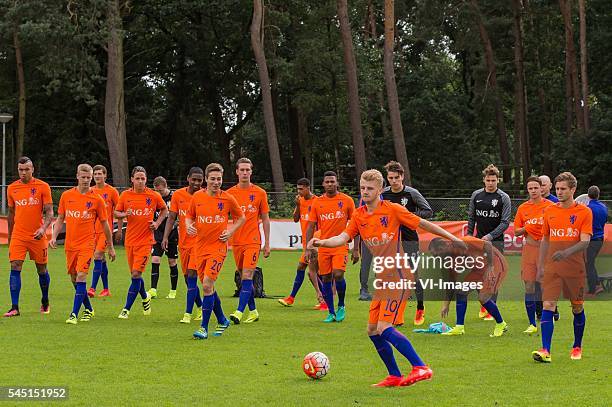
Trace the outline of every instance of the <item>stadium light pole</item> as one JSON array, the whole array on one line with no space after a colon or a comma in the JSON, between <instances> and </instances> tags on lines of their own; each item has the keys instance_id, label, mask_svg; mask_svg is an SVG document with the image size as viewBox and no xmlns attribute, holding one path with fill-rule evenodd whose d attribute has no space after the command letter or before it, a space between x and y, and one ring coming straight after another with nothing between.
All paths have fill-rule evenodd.
<instances>
[{"instance_id":1,"label":"stadium light pole","mask_svg":"<svg viewBox=\"0 0 612 407\"><path fill-rule=\"evenodd\" d=\"M0 113L0 121L3 126L2 151L2 214L6 214L6 158L5 149L6 127L6 123L13 119L13 115L6 113Z\"/></svg>"}]
</instances>

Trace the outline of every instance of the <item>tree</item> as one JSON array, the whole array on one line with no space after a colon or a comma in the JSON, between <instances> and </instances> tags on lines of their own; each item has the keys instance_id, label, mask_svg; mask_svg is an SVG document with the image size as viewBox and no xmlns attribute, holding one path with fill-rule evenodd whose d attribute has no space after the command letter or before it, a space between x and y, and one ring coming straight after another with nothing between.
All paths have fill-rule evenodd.
<instances>
[{"instance_id":1,"label":"tree","mask_svg":"<svg viewBox=\"0 0 612 407\"><path fill-rule=\"evenodd\" d=\"M568 103L573 103L573 109L576 121L577 127L581 132L584 132L584 115L582 107L582 96L581 98L578 82L578 71L576 61L576 53L574 43L574 33L572 19L572 0L559 0L560 7L563 18L565 31L565 52L567 89L571 89L571 100L568 99Z\"/></svg>"},{"instance_id":2,"label":"tree","mask_svg":"<svg viewBox=\"0 0 612 407\"><path fill-rule=\"evenodd\" d=\"M22 53L22 49L19 38L19 29L15 28L13 35L13 41L15 52L16 69L17 73L19 94L18 99L18 104L19 108L18 113L18 126L15 153L15 158L16 160L23 155L24 142L25 138L26 112L26 87L24 69Z\"/></svg>"},{"instance_id":3,"label":"tree","mask_svg":"<svg viewBox=\"0 0 612 407\"><path fill-rule=\"evenodd\" d=\"M353 143L353 150L355 159L356 179L358 180L362 172L366 170L366 159L365 148L362 130L360 102L358 88L357 69L353 45L353 41L348 14L348 9L347 0L337 0L337 10L343 47L344 62L346 74L348 92L349 118Z\"/></svg>"},{"instance_id":4,"label":"tree","mask_svg":"<svg viewBox=\"0 0 612 407\"><path fill-rule=\"evenodd\" d=\"M251 36L251 43L258 69L263 105L264 117L273 181L273 187L275 192L280 192L284 191L284 181L281 161L275 122L267 63L264 50L264 10L262 0L253 0L253 16L250 30Z\"/></svg>"},{"instance_id":5,"label":"tree","mask_svg":"<svg viewBox=\"0 0 612 407\"><path fill-rule=\"evenodd\" d=\"M589 92L587 68L588 64L587 63L588 58L586 34L587 28L586 19L585 4L586 0L579 0L579 13L580 29L579 33L580 43L581 79L582 91L582 105L584 117L584 130L586 135L589 131L590 126L589 111Z\"/></svg>"},{"instance_id":6,"label":"tree","mask_svg":"<svg viewBox=\"0 0 612 407\"><path fill-rule=\"evenodd\" d=\"M116 186L125 187L129 185L129 175L126 132L126 120L124 96L124 71L123 50L122 7L128 6L121 0L109 0L108 5L108 25L109 35L107 47L108 58L104 116L105 120L105 132L108 146L111 165L113 182Z\"/></svg>"},{"instance_id":7,"label":"tree","mask_svg":"<svg viewBox=\"0 0 612 407\"><path fill-rule=\"evenodd\" d=\"M393 58L395 39L394 32L395 27L394 0L385 0L384 43L384 52L383 56L384 64L385 81L394 145L397 161L405 168L405 180L408 185L411 185L411 176L401 120L398 93L395 79L394 58Z\"/></svg>"}]
</instances>

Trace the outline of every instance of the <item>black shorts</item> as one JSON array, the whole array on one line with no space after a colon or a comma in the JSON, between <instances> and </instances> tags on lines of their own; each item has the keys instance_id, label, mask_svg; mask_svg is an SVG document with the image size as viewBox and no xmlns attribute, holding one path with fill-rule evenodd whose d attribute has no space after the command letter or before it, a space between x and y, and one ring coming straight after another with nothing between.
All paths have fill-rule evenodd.
<instances>
[{"instance_id":1,"label":"black shorts","mask_svg":"<svg viewBox=\"0 0 612 407\"><path fill-rule=\"evenodd\" d=\"M165 253L169 259L178 259L178 249L177 242L168 242L168 249L166 253L161 247L161 243L157 242L152 246L152 256L162 257Z\"/></svg>"}]
</instances>

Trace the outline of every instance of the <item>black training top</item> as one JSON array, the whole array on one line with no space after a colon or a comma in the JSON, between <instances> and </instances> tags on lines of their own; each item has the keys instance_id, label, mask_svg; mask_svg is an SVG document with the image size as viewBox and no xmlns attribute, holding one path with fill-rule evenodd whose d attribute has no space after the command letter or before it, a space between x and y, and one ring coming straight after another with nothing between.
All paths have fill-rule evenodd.
<instances>
[{"instance_id":1,"label":"black training top","mask_svg":"<svg viewBox=\"0 0 612 407\"><path fill-rule=\"evenodd\" d=\"M405 185L402 190L398 192L393 192L389 186L385 188L382 193L382 198L391 202L399 204L403 206L411 212L420 217L425 219L430 218L433 214L431 207L427 201L417 189ZM402 226L401 229L401 241L417 241L419 240L417 232L415 230Z\"/></svg>"},{"instance_id":2,"label":"black training top","mask_svg":"<svg viewBox=\"0 0 612 407\"><path fill-rule=\"evenodd\" d=\"M468 211L468 227L467 234L472 237L476 228L476 237L481 238L489 234L494 241L503 241L504 237L504 233L510 224L511 210L511 202L509 196L500 189L490 193L481 188L473 192L470 201Z\"/></svg>"}]
</instances>

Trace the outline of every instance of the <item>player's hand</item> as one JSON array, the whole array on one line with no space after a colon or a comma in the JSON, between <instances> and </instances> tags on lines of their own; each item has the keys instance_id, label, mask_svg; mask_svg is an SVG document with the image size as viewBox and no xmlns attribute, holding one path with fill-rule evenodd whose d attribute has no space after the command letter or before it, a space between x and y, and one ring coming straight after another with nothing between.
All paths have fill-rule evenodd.
<instances>
[{"instance_id":1,"label":"player's hand","mask_svg":"<svg viewBox=\"0 0 612 407\"><path fill-rule=\"evenodd\" d=\"M360 255L359 250L353 250L351 256L352 264L356 264L360 259Z\"/></svg>"},{"instance_id":2,"label":"player's hand","mask_svg":"<svg viewBox=\"0 0 612 407\"><path fill-rule=\"evenodd\" d=\"M560 261L568 257L565 251L564 250L560 250L560 251L555 252L552 256L553 261Z\"/></svg>"},{"instance_id":3,"label":"player's hand","mask_svg":"<svg viewBox=\"0 0 612 407\"><path fill-rule=\"evenodd\" d=\"M231 236L230 232L228 230L224 230L221 234L219 238L222 242L227 242Z\"/></svg>"},{"instance_id":4,"label":"player's hand","mask_svg":"<svg viewBox=\"0 0 612 407\"><path fill-rule=\"evenodd\" d=\"M114 239L116 243L120 243L122 239L123 235L121 230L117 230L119 231L115 232Z\"/></svg>"},{"instance_id":5,"label":"player's hand","mask_svg":"<svg viewBox=\"0 0 612 407\"><path fill-rule=\"evenodd\" d=\"M268 258L270 255L270 247L268 243L266 243L263 248L263 254L264 258Z\"/></svg>"},{"instance_id":6,"label":"player's hand","mask_svg":"<svg viewBox=\"0 0 612 407\"><path fill-rule=\"evenodd\" d=\"M191 236L193 236L197 235L197 230L195 226L195 224L189 224L191 225L187 226L187 234Z\"/></svg>"},{"instance_id":7,"label":"player's hand","mask_svg":"<svg viewBox=\"0 0 612 407\"><path fill-rule=\"evenodd\" d=\"M57 248L57 244L56 239L51 239L48 244L52 249L56 249Z\"/></svg>"},{"instance_id":8,"label":"player's hand","mask_svg":"<svg viewBox=\"0 0 612 407\"><path fill-rule=\"evenodd\" d=\"M167 251L168 249L168 239L166 238L164 238L161 243L161 246L164 251Z\"/></svg>"},{"instance_id":9,"label":"player's hand","mask_svg":"<svg viewBox=\"0 0 612 407\"><path fill-rule=\"evenodd\" d=\"M316 238L313 238L308 242L307 247L307 254L309 254L308 252L316 248L316 247L320 247L320 239Z\"/></svg>"},{"instance_id":10,"label":"player's hand","mask_svg":"<svg viewBox=\"0 0 612 407\"><path fill-rule=\"evenodd\" d=\"M108 249L108 255L112 263L113 262L114 262L116 258L116 253L113 245L110 245Z\"/></svg>"},{"instance_id":11,"label":"player's hand","mask_svg":"<svg viewBox=\"0 0 612 407\"><path fill-rule=\"evenodd\" d=\"M440 311L441 318L444 319L448 316L449 310L449 305L447 304L443 304Z\"/></svg>"},{"instance_id":12,"label":"player's hand","mask_svg":"<svg viewBox=\"0 0 612 407\"><path fill-rule=\"evenodd\" d=\"M155 222L151 221L149 225L149 229L153 231L157 230L157 229L159 225L157 222Z\"/></svg>"},{"instance_id":13,"label":"player's hand","mask_svg":"<svg viewBox=\"0 0 612 407\"><path fill-rule=\"evenodd\" d=\"M491 235L488 235L488 234L484 236L483 235L482 240L488 241L492 241L492 239Z\"/></svg>"},{"instance_id":14,"label":"player's hand","mask_svg":"<svg viewBox=\"0 0 612 407\"><path fill-rule=\"evenodd\" d=\"M536 267L536 281L541 282L543 278L544 273L544 269L542 265L538 264Z\"/></svg>"},{"instance_id":15,"label":"player's hand","mask_svg":"<svg viewBox=\"0 0 612 407\"><path fill-rule=\"evenodd\" d=\"M297 207L298 206L300 205L299 199L301 197L298 195L296 195L294 201Z\"/></svg>"},{"instance_id":16,"label":"player's hand","mask_svg":"<svg viewBox=\"0 0 612 407\"><path fill-rule=\"evenodd\" d=\"M40 240L45 234L45 229L42 227L38 229L34 235L34 239L36 240Z\"/></svg>"},{"instance_id":17,"label":"player's hand","mask_svg":"<svg viewBox=\"0 0 612 407\"><path fill-rule=\"evenodd\" d=\"M468 248L467 244L461 239L459 238L455 238L457 239L453 239L453 245L463 250L467 250Z\"/></svg>"}]
</instances>

